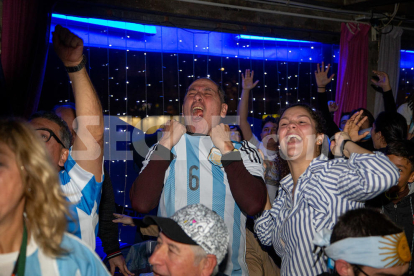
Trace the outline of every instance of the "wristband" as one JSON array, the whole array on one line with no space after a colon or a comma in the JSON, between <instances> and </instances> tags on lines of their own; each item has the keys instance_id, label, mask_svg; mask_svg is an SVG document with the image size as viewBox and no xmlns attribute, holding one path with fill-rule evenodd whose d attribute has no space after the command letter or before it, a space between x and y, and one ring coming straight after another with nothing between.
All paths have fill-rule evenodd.
<instances>
[{"instance_id":1,"label":"wristband","mask_svg":"<svg viewBox=\"0 0 414 276\"><path fill-rule=\"evenodd\" d=\"M345 157L344 152L344 148L346 143L350 141L353 142L352 140L348 139L347 139L343 141L340 148L340 151L342 155L342 157Z\"/></svg>"},{"instance_id":2,"label":"wristband","mask_svg":"<svg viewBox=\"0 0 414 276\"><path fill-rule=\"evenodd\" d=\"M70 67L65 67L67 72L70 73L78 72L79 71L84 68L87 61L86 56L84 55L81 56L83 57L81 62L76 66Z\"/></svg>"},{"instance_id":3,"label":"wristband","mask_svg":"<svg viewBox=\"0 0 414 276\"><path fill-rule=\"evenodd\" d=\"M120 255L122 255L122 252L118 250L118 251L108 254L107 255L107 260L111 259Z\"/></svg>"}]
</instances>

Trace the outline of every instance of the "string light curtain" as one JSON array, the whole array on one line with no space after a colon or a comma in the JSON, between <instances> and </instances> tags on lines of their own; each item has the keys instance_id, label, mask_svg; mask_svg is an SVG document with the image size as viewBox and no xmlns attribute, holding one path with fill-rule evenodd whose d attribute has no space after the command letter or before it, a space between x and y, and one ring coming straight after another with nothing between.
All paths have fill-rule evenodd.
<instances>
[{"instance_id":1,"label":"string light curtain","mask_svg":"<svg viewBox=\"0 0 414 276\"><path fill-rule=\"evenodd\" d=\"M241 92L241 80L240 73L247 69L255 70L255 79L260 81L256 89L252 90L249 102L249 121L257 135L261 130L261 119L268 115L276 115L290 102L315 102L314 71L316 67L315 61L330 60L333 64L337 48L316 42L276 40L272 38L236 35L218 30L212 31L203 31L160 26L134 24L131 29L130 23L111 25L110 20L96 21L89 19L87 23L65 16L54 16L52 23L64 25L83 39L88 58L88 68L91 79L100 97L105 115L105 165L109 170L114 188L116 202L128 215L135 215L130 207L128 192L140 169L140 161L133 159L131 145L134 141L151 135L170 118L181 120L182 106L187 87L196 79L202 77L209 77L221 85L226 93L226 100L229 106L228 117L233 119L237 112L237 107ZM44 88L40 103L43 109L51 109L57 102L73 101L70 85L65 70L54 55L49 55ZM123 228L120 238L121 242L133 242L128 235L132 235L128 228ZM143 158L151 145L141 143L135 151ZM234 119L225 123L235 123ZM333 84L332 89L334 94L335 88Z\"/></svg>"}]
</instances>

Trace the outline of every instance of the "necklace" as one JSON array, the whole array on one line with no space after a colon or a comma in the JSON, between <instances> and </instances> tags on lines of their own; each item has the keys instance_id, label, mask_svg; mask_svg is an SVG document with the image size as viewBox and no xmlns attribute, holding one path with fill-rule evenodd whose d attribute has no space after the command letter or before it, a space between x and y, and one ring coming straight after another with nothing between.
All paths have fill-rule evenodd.
<instances>
[{"instance_id":1,"label":"necklace","mask_svg":"<svg viewBox=\"0 0 414 276\"><path fill-rule=\"evenodd\" d=\"M18 257L16 262L11 276L16 276L16 275L20 276L24 276L25 270L26 257L27 239L27 231L26 226L24 220L23 222L23 236L21 245Z\"/></svg>"}]
</instances>

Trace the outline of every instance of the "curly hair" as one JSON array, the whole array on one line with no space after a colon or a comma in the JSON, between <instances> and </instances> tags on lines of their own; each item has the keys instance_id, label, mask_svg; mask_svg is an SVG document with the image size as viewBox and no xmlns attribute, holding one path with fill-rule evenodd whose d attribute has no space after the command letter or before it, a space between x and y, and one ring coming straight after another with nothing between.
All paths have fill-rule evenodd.
<instances>
[{"instance_id":1,"label":"curly hair","mask_svg":"<svg viewBox=\"0 0 414 276\"><path fill-rule=\"evenodd\" d=\"M20 120L12 119L0 119L0 142L8 146L15 155L18 167L23 167L21 174L24 190L25 204L24 211L26 214L26 224L32 235L41 249L49 256L56 257L67 252L60 246L67 224L68 204L61 189L57 171L52 162L46 149L44 144L29 124Z\"/></svg>"}]
</instances>

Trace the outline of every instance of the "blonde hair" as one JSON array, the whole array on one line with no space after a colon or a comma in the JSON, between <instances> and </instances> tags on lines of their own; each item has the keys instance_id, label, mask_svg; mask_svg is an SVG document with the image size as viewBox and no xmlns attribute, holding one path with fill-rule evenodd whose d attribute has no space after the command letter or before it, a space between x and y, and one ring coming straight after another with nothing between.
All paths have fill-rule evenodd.
<instances>
[{"instance_id":1,"label":"blonde hair","mask_svg":"<svg viewBox=\"0 0 414 276\"><path fill-rule=\"evenodd\" d=\"M67 252L60 246L67 224L66 215L69 215L68 208L68 204L61 189L58 173L50 158L44 143L37 135L30 125L26 122L14 119L7 119L5 120L0 120L0 142L5 143L16 156L16 161L18 168L21 168L21 177L24 189L26 221L27 228L38 245L47 256L55 257L63 254Z\"/></svg>"}]
</instances>

